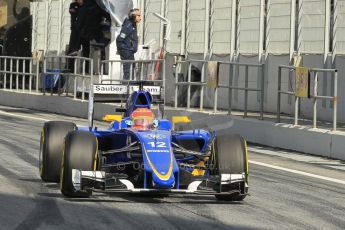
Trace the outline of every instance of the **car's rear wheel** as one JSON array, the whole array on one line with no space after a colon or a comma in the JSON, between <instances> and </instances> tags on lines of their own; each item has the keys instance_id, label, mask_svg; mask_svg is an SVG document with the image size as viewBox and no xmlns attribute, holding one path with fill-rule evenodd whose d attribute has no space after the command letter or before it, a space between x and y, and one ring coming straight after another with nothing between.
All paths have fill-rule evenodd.
<instances>
[{"instance_id":1,"label":"car's rear wheel","mask_svg":"<svg viewBox=\"0 0 345 230\"><path fill-rule=\"evenodd\" d=\"M46 182L59 182L60 174L60 170L63 147L64 141L65 136L70 132L76 129L76 125L74 123L61 121L49 121L44 124L41 134L40 144L39 159L39 169L40 175L42 180Z\"/></svg>"},{"instance_id":2,"label":"car's rear wheel","mask_svg":"<svg viewBox=\"0 0 345 230\"><path fill-rule=\"evenodd\" d=\"M63 195L69 197L83 198L88 197L93 193L89 190L77 191L74 187L72 181L72 169L76 169L84 171L92 171L96 170L96 164L98 153L97 139L92 133L85 131L75 131L70 133L66 137L65 142L65 146L62 159L60 181L60 188Z\"/></svg>"},{"instance_id":3,"label":"car's rear wheel","mask_svg":"<svg viewBox=\"0 0 345 230\"><path fill-rule=\"evenodd\" d=\"M248 168L247 149L245 140L241 136L237 135L224 135L216 138L214 147L216 152L215 156L216 168L216 173L220 176L223 174L245 174L245 181L240 182L228 185L220 185L222 189L221 190L222 193L214 196L219 200L234 201L240 201L244 199L248 191Z\"/></svg>"}]
</instances>

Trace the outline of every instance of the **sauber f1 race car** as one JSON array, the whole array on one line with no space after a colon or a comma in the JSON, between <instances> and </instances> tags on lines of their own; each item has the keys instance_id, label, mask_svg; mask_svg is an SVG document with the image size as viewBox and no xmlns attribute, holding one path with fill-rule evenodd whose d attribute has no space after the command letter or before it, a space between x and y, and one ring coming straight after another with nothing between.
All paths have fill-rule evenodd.
<instances>
[{"instance_id":1,"label":"sauber f1 race car","mask_svg":"<svg viewBox=\"0 0 345 230\"><path fill-rule=\"evenodd\" d=\"M99 84L92 85L89 100L89 127L78 127L73 123L62 121L45 122L41 135L39 162L39 169L42 180L46 182L59 182L62 195L69 197L89 197L94 192L162 193L179 193L205 195L214 195L219 200L242 201L248 193L248 162L246 141L238 135L228 135L218 136L215 131L196 129L181 131L176 131L174 127L177 123L191 122L188 117L180 116L172 117L171 121L163 118L163 108L162 86L154 85L144 81L138 81L129 85ZM104 115L103 120L111 122L110 127L104 131L93 126L93 118L94 102L112 102L127 100L125 107L116 109L123 115ZM151 107L154 103L158 104L157 116L152 112Z\"/></svg>"}]
</instances>

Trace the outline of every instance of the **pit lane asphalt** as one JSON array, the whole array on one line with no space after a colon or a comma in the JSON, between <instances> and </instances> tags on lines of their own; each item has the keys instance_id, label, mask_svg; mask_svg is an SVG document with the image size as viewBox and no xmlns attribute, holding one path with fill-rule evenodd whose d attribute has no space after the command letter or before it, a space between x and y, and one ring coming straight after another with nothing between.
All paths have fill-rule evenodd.
<instances>
[{"instance_id":1,"label":"pit lane asphalt","mask_svg":"<svg viewBox=\"0 0 345 230\"><path fill-rule=\"evenodd\" d=\"M75 121L79 124L86 124L86 120L27 110L0 106L0 229L148 229L326 229L345 229L344 213L345 209L345 185L269 168L250 163L250 195L242 202L219 202L212 196L177 195L165 197L136 196L125 194L100 194L88 199L71 199L65 198L61 195L57 184L42 182L39 177L38 166L39 136L44 120L68 120ZM249 159L254 162L259 161L264 163L308 172L341 180L345 180L344 171L327 167L327 165L315 164L316 160L304 161L296 161L291 153L287 159L283 156L249 152Z\"/></svg>"}]
</instances>

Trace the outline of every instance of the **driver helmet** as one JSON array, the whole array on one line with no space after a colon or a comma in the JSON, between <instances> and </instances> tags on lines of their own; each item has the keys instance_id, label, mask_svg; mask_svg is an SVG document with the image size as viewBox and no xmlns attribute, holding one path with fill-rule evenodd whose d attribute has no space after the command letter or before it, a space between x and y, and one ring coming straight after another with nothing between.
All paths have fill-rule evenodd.
<instances>
[{"instance_id":1,"label":"driver helmet","mask_svg":"<svg viewBox=\"0 0 345 230\"><path fill-rule=\"evenodd\" d=\"M140 130L149 130L152 126L154 118L154 114L150 109L146 108L136 108L131 115L132 127L133 129Z\"/></svg>"}]
</instances>

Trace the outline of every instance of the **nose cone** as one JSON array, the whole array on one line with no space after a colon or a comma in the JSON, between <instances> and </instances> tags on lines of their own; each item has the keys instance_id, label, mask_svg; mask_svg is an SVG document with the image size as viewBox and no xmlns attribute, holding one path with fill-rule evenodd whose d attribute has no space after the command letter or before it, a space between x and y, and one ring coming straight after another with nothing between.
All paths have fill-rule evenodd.
<instances>
[{"instance_id":1,"label":"nose cone","mask_svg":"<svg viewBox=\"0 0 345 230\"><path fill-rule=\"evenodd\" d=\"M153 184L153 188L158 189L170 189L174 187L175 185L175 179L174 174L171 174L171 175L168 180L163 180L158 177L158 176L153 173L152 176Z\"/></svg>"}]
</instances>

